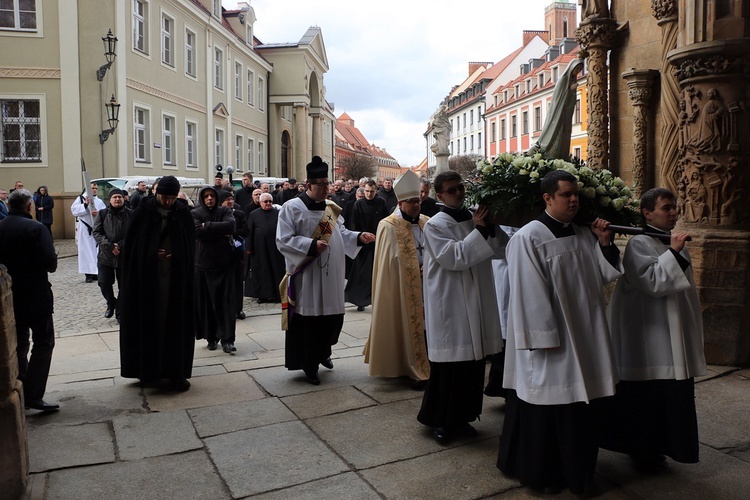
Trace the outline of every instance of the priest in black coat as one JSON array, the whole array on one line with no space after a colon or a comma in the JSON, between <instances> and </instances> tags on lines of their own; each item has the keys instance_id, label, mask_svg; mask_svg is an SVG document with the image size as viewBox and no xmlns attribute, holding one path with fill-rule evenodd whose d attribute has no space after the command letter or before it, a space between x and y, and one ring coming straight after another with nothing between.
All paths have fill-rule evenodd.
<instances>
[{"instance_id":1,"label":"priest in black coat","mask_svg":"<svg viewBox=\"0 0 750 500\"><path fill-rule=\"evenodd\" d=\"M251 278L246 281L245 296L257 298L259 303L272 302L280 302L279 285L285 274L285 261L275 242L279 211L273 204L273 197L268 193L262 193L260 199L262 209L253 211L248 219L249 234L247 240L247 248L250 254Z\"/></svg>"},{"instance_id":2,"label":"priest in black coat","mask_svg":"<svg viewBox=\"0 0 750 500\"><path fill-rule=\"evenodd\" d=\"M348 275L345 291L345 301L357 305L358 311L363 311L365 307L371 304L371 293L375 243L364 244L354 261ZM352 209L351 222L351 229L362 232L375 233L379 222L390 214L385 199L376 195L377 190L376 183L370 179L365 186L365 198L356 201Z\"/></svg>"},{"instance_id":3,"label":"priest in black coat","mask_svg":"<svg viewBox=\"0 0 750 500\"><path fill-rule=\"evenodd\" d=\"M171 389L183 391L191 387L187 379L191 377L195 340L195 318L193 313L195 236L194 224L187 202L177 198L180 188L179 181L173 176L165 176L160 180L154 197L144 199L132 216L121 255L122 274L120 342L121 360L121 375L126 378L139 378L142 385L168 378Z\"/></svg>"}]
</instances>

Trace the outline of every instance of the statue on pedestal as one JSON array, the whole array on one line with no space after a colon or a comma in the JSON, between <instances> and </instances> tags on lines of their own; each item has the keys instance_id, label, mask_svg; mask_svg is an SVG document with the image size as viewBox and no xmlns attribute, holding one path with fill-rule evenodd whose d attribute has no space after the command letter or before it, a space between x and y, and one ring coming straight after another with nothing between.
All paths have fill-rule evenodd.
<instances>
[{"instance_id":1,"label":"statue on pedestal","mask_svg":"<svg viewBox=\"0 0 750 500\"><path fill-rule=\"evenodd\" d=\"M449 148L451 125L448 118L447 107L444 103L439 107L430 119L430 125L435 141L430 148L433 153L437 156L446 155L450 154Z\"/></svg>"}]
</instances>

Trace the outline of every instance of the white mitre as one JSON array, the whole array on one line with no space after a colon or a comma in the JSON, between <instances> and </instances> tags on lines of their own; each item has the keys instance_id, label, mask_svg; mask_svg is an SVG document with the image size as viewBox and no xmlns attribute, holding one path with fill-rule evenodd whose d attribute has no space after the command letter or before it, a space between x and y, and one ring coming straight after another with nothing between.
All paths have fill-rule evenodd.
<instances>
[{"instance_id":1,"label":"white mitre","mask_svg":"<svg viewBox=\"0 0 750 500\"><path fill-rule=\"evenodd\" d=\"M402 201L414 198L418 198L420 195L420 187L421 183L419 178L415 173L410 170L408 170L399 176L394 182L393 189L395 192L398 201Z\"/></svg>"}]
</instances>

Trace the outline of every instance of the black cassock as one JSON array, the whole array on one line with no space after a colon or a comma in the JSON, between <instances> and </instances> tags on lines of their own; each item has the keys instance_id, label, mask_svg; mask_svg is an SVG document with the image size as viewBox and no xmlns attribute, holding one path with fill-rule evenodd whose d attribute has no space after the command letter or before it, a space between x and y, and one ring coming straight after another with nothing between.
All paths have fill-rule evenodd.
<instances>
[{"instance_id":1,"label":"black cassock","mask_svg":"<svg viewBox=\"0 0 750 500\"><path fill-rule=\"evenodd\" d=\"M121 254L122 278L120 293L121 311L120 341L122 377L152 380L163 378L186 379L191 377L195 340L195 324L193 311L195 238L195 228L187 203L180 199L176 200L171 210L163 210L156 204L156 197L143 199L131 219Z\"/></svg>"},{"instance_id":2,"label":"black cassock","mask_svg":"<svg viewBox=\"0 0 750 500\"><path fill-rule=\"evenodd\" d=\"M362 246L360 251L354 260L348 275L345 291L345 301L359 306L367 306L371 304L371 293L375 243L373 242ZM351 217L351 229L356 231L376 233L379 222L388 215L386 201L377 195L373 200L361 199L356 201L353 207Z\"/></svg>"},{"instance_id":3,"label":"black cassock","mask_svg":"<svg viewBox=\"0 0 750 500\"><path fill-rule=\"evenodd\" d=\"M279 285L285 274L285 260L276 245L276 231L279 213L277 209L265 210L260 209L252 211L248 216L248 224L250 231L246 243L247 248L251 251L250 261L251 277L246 281L245 296L280 302Z\"/></svg>"}]
</instances>

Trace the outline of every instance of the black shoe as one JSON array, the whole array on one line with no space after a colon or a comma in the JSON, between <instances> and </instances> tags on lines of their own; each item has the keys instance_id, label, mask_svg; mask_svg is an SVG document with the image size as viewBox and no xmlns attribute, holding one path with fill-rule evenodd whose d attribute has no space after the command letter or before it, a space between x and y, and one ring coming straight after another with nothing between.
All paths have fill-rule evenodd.
<instances>
[{"instance_id":1,"label":"black shoe","mask_svg":"<svg viewBox=\"0 0 750 500\"><path fill-rule=\"evenodd\" d=\"M224 352L226 353L230 353L236 351L236 348L234 344L235 343L229 342L225 343L222 343L222 347Z\"/></svg>"},{"instance_id":2,"label":"black shoe","mask_svg":"<svg viewBox=\"0 0 750 500\"><path fill-rule=\"evenodd\" d=\"M218 343L215 341L208 341L208 346L207 344L208 350L213 351L217 349Z\"/></svg>"},{"instance_id":3,"label":"black shoe","mask_svg":"<svg viewBox=\"0 0 750 500\"><path fill-rule=\"evenodd\" d=\"M478 435L478 433L476 429L468 423L463 423L453 427L452 430L457 434L467 437L474 437Z\"/></svg>"},{"instance_id":4,"label":"black shoe","mask_svg":"<svg viewBox=\"0 0 750 500\"><path fill-rule=\"evenodd\" d=\"M57 404L51 404L47 403L42 399L38 399L34 400L30 400L25 402L25 409L32 409L41 411L45 412L49 412L58 411L61 407Z\"/></svg>"},{"instance_id":5,"label":"black shoe","mask_svg":"<svg viewBox=\"0 0 750 500\"><path fill-rule=\"evenodd\" d=\"M318 376L317 371L318 370L312 371L314 370L304 370L305 375L308 382L313 385L320 385L321 382Z\"/></svg>"},{"instance_id":6,"label":"black shoe","mask_svg":"<svg viewBox=\"0 0 750 500\"><path fill-rule=\"evenodd\" d=\"M170 379L169 386L172 390L183 392L189 389L191 385L188 380L182 379L176 378L178 379Z\"/></svg>"},{"instance_id":7,"label":"black shoe","mask_svg":"<svg viewBox=\"0 0 750 500\"><path fill-rule=\"evenodd\" d=\"M425 390L427 384L427 380L412 380L411 387L412 389L417 391L421 391Z\"/></svg>"},{"instance_id":8,"label":"black shoe","mask_svg":"<svg viewBox=\"0 0 750 500\"><path fill-rule=\"evenodd\" d=\"M106 310L104 317L108 319L112 317L114 314L114 309L108 307Z\"/></svg>"},{"instance_id":9,"label":"black shoe","mask_svg":"<svg viewBox=\"0 0 750 500\"><path fill-rule=\"evenodd\" d=\"M86 283L92 283L94 280L88 275L86 275L85 282Z\"/></svg>"},{"instance_id":10,"label":"black shoe","mask_svg":"<svg viewBox=\"0 0 750 500\"><path fill-rule=\"evenodd\" d=\"M323 366L328 369L332 369L335 367L334 366L330 357L328 357L328 358L320 363Z\"/></svg>"},{"instance_id":11,"label":"black shoe","mask_svg":"<svg viewBox=\"0 0 750 500\"><path fill-rule=\"evenodd\" d=\"M365 306L357 306L357 311L361 312L365 310Z\"/></svg>"},{"instance_id":12,"label":"black shoe","mask_svg":"<svg viewBox=\"0 0 750 500\"><path fill-rule=\"evenodd\" d=\"M246 319L246 313L245 315L244 311L240 311L237 316L237 319L243 320Z\"/></svg>"},{"instance_id":13,"label":"black shoe","mask_svg":"<svg viewBox=\"0 0 750 500\"><path fill-rule=\"evenodd\" d=\"M440 427L433 429L432 434L435 439L439 444L444 445L448 443L451 439L451 434L447 428L443 427Z\"/></svg>"}]
</instances>

